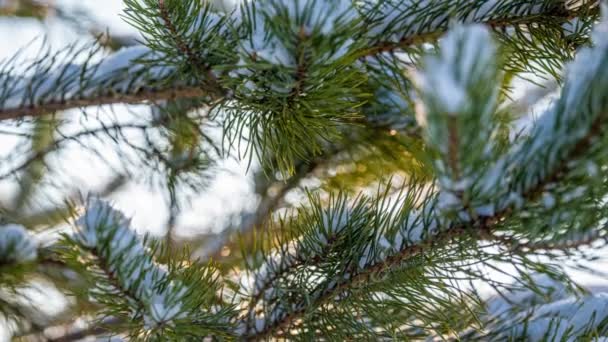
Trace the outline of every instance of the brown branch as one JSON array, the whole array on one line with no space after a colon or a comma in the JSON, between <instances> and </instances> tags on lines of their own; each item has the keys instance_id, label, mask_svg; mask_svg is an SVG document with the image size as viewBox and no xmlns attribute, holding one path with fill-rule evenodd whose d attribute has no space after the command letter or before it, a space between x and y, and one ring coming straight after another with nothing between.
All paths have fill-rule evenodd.
<instances>
[{"instance_id":1,"label":"brown branch","mask_svg":"<svg viewBox=\"0 0 608 342\"><path fill-rule=\"evenodd\" d=\"M338 294L351 287L355 287L360 284L371 281L380 274L390 272L391 269L398 266L408 258L419 254L428 249L464 235L468 232L464 227L455 227L450 229L445 230L437 235L434 239L429 239L420 244L407 247L402 250L397 254L390 256L382 262L369 266L361 272L352 276L349 280L338 283L332 288L325 288L318 292L310 295L315 306L321 305L332 299ZM278 321L273 324L266 326L264 330L255 333L255 335L247 336L248 340L264 340L271 336L272 332L285 330L291 325L294 320L298 319L309 309L310 305L299 305L297 309L291 312Z\"/></svg>"},{"instance_id":2,"label":"brown branch","mask_svg":"<svg viewBox=\"0 0 608 342\"><path fill-rule=\"evenodd\" d=\"M85 329L78 330L55 338L50 338L46 340L49 342L67 342L78 341L83 339L89 336L97 336L103 334L112 333L112 331L108 329L108 326L121 324L120 320L116 318L112 318L107 320L101 325L97 325L91 326Z\"/></svg>"},{"instance_id":3,"label":"brown branch","mask_svg":"<svg viewBox=\"0 0 608 342\"><path fill-rule=\"evenodd\" d=\"M455 179L460 179L461 175L460 176L459 158L459 136L457 124L458 120L454 117L450 116L447 124L448 126L448 164L452 171Z\"/></svg>"},{"instance_id":4,"label":"brown branch","mask_svg":"<svg viewBox=\"0 0 608 342\"><path fill-rule=\"evenodd\" d=\"M254 311L257 304L262 298L267 290L271 288L274 282L282 277L292 270L299 267L307 265L313 265L321 262L323 257L329 253L334 247L338 237L337 234L333 234L327 237L327 243L322 248L320 252L310 255L300 255L296 254L290 258L291 262L287 265L272 273L270 277L266 278L260 287L255 289L256 292L250 302L249 309L246 314L249 320L252 316L252 312ZM269 305L273 305L276 301L280 299L275 296L266 304ZM249 327L251 322L248 322Z\"/></svg>"},{"instance_id":5,"label":"brown branch","mask_svg":"<svg viewBox=\"0 0 608 342\"><path fill-rule=\"evenodd\" d=\"M565 8L556 8L554 11L545 13L533 13L523 16L514 16L505 18L489 19L485 21L478 22L484 24L493 29L501 29L512 26L531 24L538 22L539 17L551 17L555 19L566 20L574 19L582 14L587 15L598 13L598 8L594 7L591 12L577 8L573 10L569 10ZM445 33L448 27L447 26L430 32L422 32L408 36L404 36L396 42L392 41L380 41L376 43L371 47L363 51L361 57L372 56L405 48L409 46L420 44L431 41L437 40L441 35Z\"/></svg>"},{"instance_id":6,"label":"brown branch","mask_svg":"<svg viewBox=\"0 0 608 342\"><path fill-rule=\"evenodd\" d=\"M176 29L170 17L170 14L167 8L166 8L164 0L159 0L158 5L160 13L160 16L164 23L167 29L176 43L178 49L184 54L185 54L190 61L197 66L201 67L204 65L199 58L181 38Z\"/></svg>"},{"instance_id":7,"label":"brown branch","mask_svg":"<svg viewBox=\"0 0 608 342\"><path fill-rule=\"evenodd\" d=\"M118 325L122 323L118 318L111 317L102 321L101 324L91 325L82 329L76 329L72 331L67 331L73 329L73 323L67 322L64 324L53 326L56 328L63 327L66 331L63 335L60 335L53 337L43 331L49 327L40 327L40 328L30 332L26 335L14 336L28 341L33 340L37 341L40 340L48 342L66 342L79 341L87 337L114 333L109 327L111 326Z\"/></svg>"},{"instance_id":8,"label":"brown branch","mask_svg":"<svg viewBox=\"0 0 608 342\"><path fill-rule=\"evenodd\" d=\"M89 98L85 98L57 101L50 101L35 105L31 104L16 108L0 108L0 120L15 119L23 118L27 116L32 117L40 116L55 112L73 108L95 106L106 105L118 103L135 104L150 101L170 100L181 98L194 98L207 95L205 91L198 87L174 87L176 88L159 89L143 89L135 93L129 94L108 94Z\"/></svg>"}]
</instances>

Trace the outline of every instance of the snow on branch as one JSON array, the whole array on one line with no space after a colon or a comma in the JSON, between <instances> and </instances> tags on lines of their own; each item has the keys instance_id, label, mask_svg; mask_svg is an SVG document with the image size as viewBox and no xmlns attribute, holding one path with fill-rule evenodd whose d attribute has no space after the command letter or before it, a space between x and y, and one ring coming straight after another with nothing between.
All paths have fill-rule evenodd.
<instances>
[{"instance_id":1,"label":"snow on branch","mask_svg":"<svg viewBox=\"0 0 608 342\"><path fill-rule=\"evenodd\" d=\"M477 230L480 239L495 226L507 221L508 215L528 204L526 200L535 197L535 187L559 180L568 169L566 165L569 159L586 150L585 140L591 132L590 126L608 107L605 90L608 82L608 68L604 67L608 60L608 44L598 35L606 30L606 18L595 29L596 46L582 52L574 63L589 63L591 67L583 72L589 83L584 86L576 81L573 86L566 83L564 99L557 103L576 103L584 105L582 119L580 111L552 111L548 116L551 122L557 122L547 134L563 137L566 142L558 148L558 157L544 165L541 173L534 173L534 183L519 188L519 179L512 177L508 158L512 158L513 152L529 154L518 145L508 152L506 157L481 168L480 176L471 186L484 194L488 201L475 208L476 215L469 216L464 210L453 217L446 217L444 211L437 207L436 198L432 191L422 196L418 190L407 196L403 206L392 207L392 210L380 210L377 204L359 199L346 216L346 224L337 224L335 230L323 220L323 215L316 214L302 221L315 223L302 230L302 235L295 243L302 248L289 248L285 264L273 258L263 268L268 269L274 267L282 280L286 289L280 289L281 281L274 281L266 290L270 295L261 310L262 314L250 325L246 335L260 338L290 328L293 323L309 312L340 295L360 282L368 281L404 264L410 258L423 253L427 247L447 243L455 237L462 237ZM535 135L524 146L537 143L550 151L556 147L552 141L544 139L536 127ZM289 251L303 254L312 252L319 257L307 259L311 264L290 262L294 257ZM483 113L489 110L488 98L479 98L479 105ZM473 66L467 59L463 66L485 70L483 64ZM510 181L517 190L506 194L499 192L509 188ZM581 99L569 99L568 92L577 92ZM521 163L522 171L539 165ZM416 198L426 198L425 203L412 206ZM393 212L394 220L377 213ZM473 47L476 45L461 43L460 47ZM566 81L574 76L571 67ZM295 269L285 269L284 265L295 265ZM262 279L270 274L266 271L261 273ZM347 255L342 255L340 247L347 250ZM546 162L546 156L540 155L538 159ZM489 87L488 83L481 83L478 87ZM298 283L298 279L305 279L307 283ZM253 294L259 294L262 289L258 288ZM541 138L541 142L534 142L534 138ZM491 60L486 56L482 61ZM584 88L578 90L576 84ZM442 190L438 195L440 202ZM438 106L437 108L455 108ZM289 293L290 297L282 296Z\"/></svg>"},{"instance_id":2,"label":"snow on branch","mask_svg":"<svg viewBox=\"0 0 608 342\"><path fill-rule=\"evenodd\" d=\"M363 9L367 30L366 35L371 41L368 49L363 53L371 58L385 59L390 57L389 52L400 50L416 55L420 53L415 47L427 42L435 41L455 22L466 24L476 23L485 25L492 30L507 52L502 68L510 72L529 72L540 75L561 78L560 72L564 62L571 60L577 47L584 45L588 40L589 29L595 21L598 11L599 0L581 1L568 0L522 1L500 0L465 0L461 1L445 0L417 0L401 1L391 0L383 1L369 0L364 2ZM568 22L578 22L573 27Z\"/></svg>"},{"instance_id":3,"label":"snow on branch","mask_svg":"<svg viewBox=\"0 0 608 342\"><path fill-rule=\"evenodd\" d=\"M594 28L592 36L595 46L582 49L567 67L565 81L561 96L551 108L540 117L531 130L530 134L516 142L504 155L500 156L493 150L492 137L493 130L492 119L496 103L496 81L491 80L496 74L484 79L483 74L472 80L471 90L475 96L459 96L464 88L454 81L449 71L434 73L441 66L432 59L427 73L423 74L422 85L428 140L439 152L441 159L437 166L439 183L443 190L440 195L440 207L450 209L466 220L476 215L491 216L510 207L522 208L527 193L542 185L549 175L566 171L561 165L568 163L568 169L573 169L576 161L591 169L597 168L589 158L583 158L582 153L587 150L592 139L596 138L606 117L608 78L608 42L606 35L608 21L605 16ZM441 44L444 49L439 54L449 56L455 53L445 49L451 45L462 48L459 57L472 49L466 49L467 44L453 45L453 37L449 33ZM468 113L463 98L478 105L473 111L475 115L459 122L463 112ZM472 63L465 58L453 58L453 69L457 71ZM487 65L488 69L484 69L484 60L491 65L490 59L481 58L467 74L480 70L494 70ZM451 114L448 110L460 109L457 115ZM552 198L546 197L547 205L551 207ZM466 198L468 202L464 203L461 198ZM445 91L454 88L456 92ZM479 56L472 52L471 57ZM479 49L474 51L491 51Z\"/></svg>"},{"instance_id":4,"label":"snow on branch","mask_svg":"<svg viewBox=\"0 0 608 342\"><path fill-rule=\"evenodd\" d=\"M130 222L123 214L115 210L107 203L95 198L89 198L85 213L77 221L78 228L73 238L79 245L88 250L100 260L101 266L117 283L119 290L124 291L126 295L139 302L144 308L143 318L146 327L153 328L169 324L173 320L183 318L187 315L182 303L188 290L184 285L175 280L171 280L166 270L154 262L140 239L129 226Z\"/></svg>"},{"instance_id":5,"label":"snow on branch","mask_svg":"<svg viewBox=\"0 0 608 342\"><path fill-rule=\"evenodd\" d=\"M230 17L213 14L207 6L196 2L183 3L170 1L129 0L126 15L131 23L141 30L148 46L157 52L141 59L149 59L142 68L137 62L125 67L124 61L139 59L145 51L140 46L118 52L98 69L92 57L100 48L67 46L61 53L43 53L28 65L25 77L16 75L19 54L0 63L0 119L14 119L73 108L118 103L134 103L175 98L199 97L231 93L218 84L219 74L213 67L234 64L236 71L233 75L247 76L245 80L232 80L244 88L265 89L265 84L256 84L256 71L265 67L254 68L250 65L262 62L285 66L295 67L294 34L312 37L322 35L325 39L317 40L325 45L317 51L314 61L334 62L354 48L354 36L361 33L360 15L350 0L330 1L271 1L259 3L256 11L248 13L251 3L245 4ZM450 1L413 1L404 2L368 2L363 6L369 20L369 35L379 39L388 35L407 46L416 43L416 34L433 33L435 38L448 28L448 16L466 22L483 22L493 27L507 27L511 18L522 24L526 18L574 18L578 12L596 5L598 1L547 1L540 3L512 3L506 0L474 1L454 12ZM236 31L242 30L238 23L247 22L251 32L246 39L237 42L228 28L236 22ZM272 89L284 94L290 91L293 79L272 83ZM380 41L367 53L372 54L393 48ZM238 59L237 45L246 57ZM159 10L159 4L166 4L164 15ZM420 13L430 14L419 21ZM290 22L287 30L282 21ZM115 62L118 67L106 68ZM78 64L74 62L83 58L84 62ZM294 22L303 24L292 28Z\"/></svg>"},{"instance_id":6,"label":"snow on branch","mask_svg":"<svg viewBox=\"0 0 608 342\"><path fill-rule=\"evenodd\" d=\"M481 25L455 26L440 41L440 50L438 54L427 56L423 62L423 70L415 78L419 87L421 103L418 107L417 117L425 129L425 137L429 146L438 152L434 162L440 187L443 191L440 197L440 204L444 209L456 211L485 202L487 198L479 198L469 190L493 154L492 134L495 128L494 114L498 101L499 86L501 79L498 69L498 57L497 48L488 29Z\"/></svg>"},{"instance_id":7,"label":"snow on branch","mask_svg":"<svg viewBox=\"0 0 608 342\"><path fill-rule=\"evenodd\" d=\"M536 341L542 340L561 341L587 340L591 337L604 335L608 331L605 324L608 318L608 295L603 287L594 287L582 288L571 283L565 283L561 280L555 279L545 274L532 274L529 280L531 286L522 288L517 286L511 291L502 293L488 299L486 303L486 313L479 317L486 324L483 330L470 329L459 334L461 339L468 340L518 340L522 339Z\"/></svg>"},{"instance_id":8,"label":"snow on branch","mask_svg":"<svg viewBox=\"0 0 608 342\"><path fill-rule=\"evenodd\" d=\"M328 0L315 1L297 0L276 0L244 4L236 14L239 19L249 26L250 36L242 42L242 48L245 55L253 56L274 64L295 67L297 63L298 56L294 54L294 48L292 34L300 35L300 39L316 35L323 35L329 40L344 28L358 18L357 12L353 5L351 0L338 0L334 1ZM336 41L330 53L323 56L316 56L322 60L334 60L344 55L353 43L352 38L341 42ZM289 27L278 26L277 22L285 21ZM289 31L282 31L287 28Z\"/></svg>"},{"instance_id":9,"label":"snow on branch","mask_svg":"<svg viewBox=\"0 0 608 342\"><path fill-rule=\"evenodd\" d=\"M40 57L29 63L25 71L16 75L17 63L23 62L18 54L0 63L0 119L10 119L51 113L55 111L77 107L118 103L134 103L150 100L159 100L177 97L198 97L204 95L201 89L182 81L171 81L173 67L156 63L160 56L146 47L138 46L124 48L95 62L100 47L87 45L83 47L71 46L58 53L43 53ZM85 59L80 63L73 62Z\"/></svg>"},{"instance_id":10,"label":"snow on branch","mask_svg":"<svg viewBox=\"0 0 608 342\"><path fill-rule=\"evenodd\" d=\"M8 224L6 225L0 226L0 264L19 263L31 261L35 260L37 257L37 252L38 244L22 225Z\"/></svg>"},{"instance_id":11,"label":"snow on branch","mask_svg":"<svg viewBox=\"0 0 608 342\"><path fill-rule=\"evenodd\" d=\"M581 49L577 54L575 60L567 66L564 86L559 100L541 116L532 129L528 137L519 141L499 163L505 170L509 170L513 192L521 194L537 186L542 179L564 161L566 154L576 157L569 161L589 164L590 160L582 157L582 153L589 147L591 140L599 134L602 124L606 122L608 102L608 40L608 6L602 5L602 20L594 27L592 35L594 46ZM509 201L505 199L500 207L507 205Z\"/></svg>"},{"instance_id":12,"label":"snow on branch","mask_svg":"<svg viewBox=\"0 0 608 342\"><path fill-rule=\"evenodd\" d=\"M424 61L424 71L420 74L419 83L420 89L424 98L427 115L467 115L476 100L471 94L474 87L480 83L496 77L496 68L497 48L492 40L488 29L480 25L457 26L448 32L440 41L440 52L436 55L428 56ZM485 101L490 104L482 106L486 109L480 116L487 121L496 100L496 94ZM438 139L433 133L431 138ZM435 126L428 129L440 129ZM493 88L490 93L497 93Z\"/></svg>"},{"instance_id":13,"label":"snow on branch","mask_svg":"<svg viewBox=\"0 0 608 342\"><path fill-rule=\"evenodd\" d=\"M542 340L546 339L558 341L580 339L591 336L604 335L607 331L605 324L608 318L608 293L598 293L579 298L574 296L534 307L502 323L495 331L505 331L499 338L511 339Z\"/></svg>"},{"instance_id":14,"label":"snow on branch","mask_svg":"<svg viewBox=\"0 0 608 342\"><path fill-rule=\"evenodd\" d=\"M238 331L245 336L261 336L277 328L277 324L294 315L300 314L308 308L312 302L323 301L345 284L355 282L371 269L382 268L385 263L409 248L415 248L437 234L441 220L434 209L434 196L430 187L417 187L412 183L408 192L390 200L382 196L380 200L361 196L351 202L344 196L333 197L326 208L318 198L311 197L312 207L301 211L285 223L303 234L297 239L265 255L263 264L252 270L253 279L245 284L242 292L248 293L251 300L247 316ZM310 292L301 298L293 293ZM328 274L326 267L332 270ZM263 311L263 318L258 314Z\"/></svg>"},{"instance_id":15,"label":"snow on branch","mask_svg":"<svg viewBox=\"0 0 608 342\"><path fill-rule=\"evenodd\" d=\"M237 43L238 59L229 74L230 82L234 85L235 103L226 103L225 136L230 146L246 140L248 144L246 153L251 156L256 155L265 169L277 169L284 174L292 174L297 160L310 160L321 155L325 147L323 141L336 141L343 136L339 126L352 122L360 116L360 108L368 95L361 86L365 79L359 69L352 68L354 51L357 47L354 40L361 31L356 9L350 0L321 0L313 1L271 0L245 3L234 13L236 27L242 34Z\"/></svg>"},{"instance_id":16,"label":"snow on branch","mask_svg":"<svg viewBox=\"0 0 608 342\"><path fill-rule=\"evenodd\" d=\"M517 23L522 23L523 18L528 17L537 19L543 15L559 15L567 17L584 8L596 6L599 1L574 1L570 0L530 1L520 1L515 3L511 0L475 0L455 2L451 0L413 0L401 1L397 0L379 1L372 0L364 2L367 15L366 19L371 25L369 36L386 42L403 43L409 43L413 36L447 30L451 18L463 23L474 23L485 22L491 26L502 26L511 19L517 19Z\"/></svg>"},{"instance_id":17,"label":"snow on branch","mask_svg":"<svg viewBox=\"0 0 608 342\"><path fill-rule=\"evenodd\" d=\"M83 215L76 221L75 231L64 240L65 244L73 248L64 248L57 251L67 264L80 271L90 284L89 294L92 300L102 306L99 317L116 317L120 322L119 326L107 328L112 331L127 332L129 337L150 340L178 339L183 336L198 339L208 336L226 337L234 335L234 328L231 320L234 316L233 306L221 296L223 290L219 272L211 265L186 262L186 252L183 256L177 251L167 252L162 242L139 237L130 227L130 220L106 202L96 197L88 197ZM166 262L161 264L154 259L157 254Z\"/></svg>"}]
</instances>

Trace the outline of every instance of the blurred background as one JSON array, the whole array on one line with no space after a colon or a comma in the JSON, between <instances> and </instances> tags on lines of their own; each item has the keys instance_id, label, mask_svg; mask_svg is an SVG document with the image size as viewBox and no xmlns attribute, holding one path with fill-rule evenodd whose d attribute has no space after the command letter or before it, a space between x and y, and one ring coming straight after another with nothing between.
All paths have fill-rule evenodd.
<instances>
[{"instance_id":1,"label":"blurred background","mask_svg":"<svg viewBox=\"0 0 608 342\"><path fill-rule=\"evenodd\" d=\"M116 206L133 217L133 226L156 235L166 234L171 209L164 189L149 175L129 175L135 165L119 155L113 146L108 146L106 137L63 144L58 148L53 148L42 158L39 173L30 183L32 189L23 189L25 180L10 172L24 164L23 158L16 153L20 148L24 151L32 147L32 139L19 134L34 130L34 124L30 122L1 124L0 145L2 159L1 202L3 207L8 208L20 201L24 211L29 213L50 211L62 205L67 195L72 194L74 198L93 192L102 193L114 202ZM124 47L137 44L139 37L137 32L121 19L122 1L118 0L102 1L54 0L0 0L0 59L9 58L22 49L19 58L24 60L51 51L59 51L71 44L86 44L98 39L104 48L98 54L105 55ZM190 236L209 231L219 231L234 223L243 212L254 210L256 199L252 182L245 174L247 166L230 157L220 162L204 181L204 186L189 194L189 199L180 206L180 212L172 223L175 236ZM125 121L151 115L151 106L113 106L109 108L89 108L85 120L80 109L56 114L62 122L61 132L46 140L57 140L58 135L68 135L80 128ZM26 197L25 190L33 194L22 199L18 196Z\"/></svg>"},{"instance_id":2,"label":"blurred background","mask_svg":"<svg viewBox=\"0 0 608 342\"><path fill-rule=\"evenodd\" d=\"M35 121L0 122L0 206L1 220L20 222L30 229L41 232L40 239L49 242L68 226L69 208L91 193L101 194L131 218L135 229L161 238L170 232L170 238L177 243L186 239L200 246L219 237L215 233L240 226L243 221L254 216L265 194L258 194L254 185L256 164L249 165L250 172L246 175L248 163L239 161L235 158L223 158L204 171L193 186L178 184L174 190L180 196L171 196L164 171L159 165L146 162L146 156L118 147L111 137L114 132L106 127L120 127L120 137L134 144L143 141L141 136L121 129L131 123L147 121L153 114L154 108L150 106L116 106L58 112ZM102 48L98 53L100 57L126 47L138 44L139 34L120 17L123 5L121 0L0 0L0 60L13 59L26 60L61 51L69 45L85 45L97 41ZM24 292L34 310L29 313L33 325L42 325L62 313L68 303L51 284L40 279ZM0 323L0 341L9 340L9 326ZM222 136L217 127L208 127L206 132L218 139ZM230 2L217 2L218 8L229 8ZM272 207L287 205L282 203Z\"/></svg>"}]
</instances>

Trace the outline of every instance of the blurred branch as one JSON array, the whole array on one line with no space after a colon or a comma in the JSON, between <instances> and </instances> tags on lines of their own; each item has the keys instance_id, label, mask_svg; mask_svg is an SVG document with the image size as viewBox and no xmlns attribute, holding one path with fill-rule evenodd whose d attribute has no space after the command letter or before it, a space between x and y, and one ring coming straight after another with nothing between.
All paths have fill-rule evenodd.
<instances>
[{"instance_id":1,"label":"blurred branch","mask_svg":"<svg viewBox=\"0 0 608 342\"><path fill-rule=\"evenodd\" d=\"M42 19L48 16L53 10L52 6L48 3L53 1L26 0L4 0L0 2L0 16L35 17L33 18Z\"/></svg>"},{"instance_id":2,"label":"blurred branch","mask_svg":"<svg viewBox=\"0 0 608 342\"><path fill-rule=\"evenodd\" d=\"M94 322L90 322L85 328L78 327L75 322L70 322L50 327L37 327L26 334L19 336L15 337L25 341L40 340L48 342L62 342L79 341L90 336L97 336L111 332L107 327L122 323L117 318L109 317L99 324L94 324ZM52 334L45 331L51 329L56 330L62 330L64 333L56 333Z\"/></svg>"},{"instance_id":3,"label":"blurred branch","mask_svg":"<svg viewBox=\"0 0 608 342\"><path fill-rule=\"evenodd\" d=\"M272 214L279 206L287 194L292 190L298 186L301 180L309 176L317 167L322 162L318 159L311 162L301 162L297 168L295 173L284 182L279 181L274 183L265 189L278 184L279 188L275 194L263 196L254 213L245 216L241 224L236 231L229 230L217 236L209 243L204 247L203 256L203 260L211 258L217 260L222 258L221 253L225 247L234 248L236 243L230 240L234 234L240 234L245 241L251 241L250 237L258 229L262 227Z\"/></svg>"},{"instance_id":4,"label":"blurred branch","mask_svg":"<svg viewBox=\"0 0 608 342\"><path fill-rule=\"evenodd\" d=\"M29 214L25 214L21 213L17 215L13 214L13 220L29 228L33 228L40 225L52 226L66 220L69 216L71 209L70 205L66 205L62 206L59 206ZM128 179L125 175L119 174L112 178L103 186L98 190L94 192L103 197L111 196L114 193L122 188L127 183ZM67 197L70 200L78 199L82 194L77 193Z\"/></svg>"},{"instance_id":5,"label":"blurred branch","mask_svg":"<svg viewBox=\"0 0 608 342\"><path fill-rule=\"evenodd\" d=\"M73 141L86 136L94 136L101 133L106 133L110 131L126 129L133 129L146 130L150 128L149 126L140 124L131 124L122 123L113 125L101 127L80 132L69 136L65 136L55 140L53 143L35 153L18 165L12 168L8 171L0 175L0 179L4 179L26 168L31 164L43 158L48 154L56 150L60 146L66 142Z\"/></svg>"}]
</instances>

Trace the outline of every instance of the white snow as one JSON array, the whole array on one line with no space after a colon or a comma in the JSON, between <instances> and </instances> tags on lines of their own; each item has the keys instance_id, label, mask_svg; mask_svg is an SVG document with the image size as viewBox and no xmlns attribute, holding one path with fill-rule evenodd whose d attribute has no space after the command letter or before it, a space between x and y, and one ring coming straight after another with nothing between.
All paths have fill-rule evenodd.
<instances>
[{"instance_id":1,"label":"white snow","mask_svg":"<svg viewBox=\"0 0 608 342\"><path fill-rule=\"evenodd\" d=\"M462 202L460 198L448 190L440 192L438 199L438 209L445 211L452 211L458 209L462 206Z\"/></svg>"},{"instance_id":2,"label":"white snow","mask_svg":"<svg viewBox=\"0 0 608 342\"><path fill-rule=\"evenodd\" d=\"M491 152L494 110L498 101L498 87L495 86L500 77L496 63L497 49L488 28L479 24L454 26L439 42L439 51L424 58L422 64L422 69L414 79L420 94L417 108L421 109L420 117L424 112L424 136L431 149L439 152L434 164L441 191L438 200L438 209L447 212L457 212L463 221L470 221L470 213L462 212L465 203L478 208L481 216L489 216L496 211L492 203L487 203L487 198L493 198L494 193L502 189L499 185L505 180L505 163L497 163L482 169L476 165L476 161L483 162ZM489 82L487 91L481 98L479 91L480 83ZM452 148L456 150L456 158L452 164ZM467 203L460 198L466 193ZM472 131L467 131L468 127L477 127Z\"/></svg>"},{"instance_id":3,"label":"white snow","mask_svg":"<svg viewBox=\"0 0 608 342\"><path fill-rule=\"evenodd\" d=\"M562 94L562 99L564 103L564 112L569 113L575 113L579 111L580 101L586 97L580 95L588 91L592 84L591 80L595 79L602 75L599 69L604 61L604 57L608 50L608 39L606 39L608 32L608 19L605 17L608 12L607 5L603 3L602 8L603 18L594 28L592 32L592 39L595 45L591 48L584 48L578 52L574 62L569 64L566 76L567 83Z\"/></svg>"},{"instance_id":4,"label":"white snow","mask_svg":"<svg viewBox=\"0 0 608 342\"><path fill-rule=\"evenodd\" d=\"M517 288L513 291L504 293L503 296L496 296L487 300L487 307L488 315L493 316L503 316L508 317L518 310L532 307L538 304L544 300L553 301L557 301L563 299L569 295L568 290L564 284L544 274L534 274L530 277L537 288L537 292L534 292L529 289L521 288Z\"/></svg>"},{"instance_id":5,"label":"white snow","mask_svg":"<svg viewBox=\"0 0 608 342\"><path fill-rule=\"evenodd\" d=\"M456 19L456 14L459 22L470 24L500 17L520 16L526 14L541 13L545 5L536 3L513 5L512 0L489 0L469 6L461 4L459 13L445 10L445 5L452 1L430 0L386 0L382 1L372 0L367 2L365 9L370 13L373 24L368 33L372 38L397 42L404 37L432 32L441 29L447 29L451 18ZM420 13L434 13L428 18L420 20Z\"/></svg>"},{"instance_id":6,"label":"white snow","mask_svg":"<svg viewBox=\"0 0 608 342\"><path fill-rule=\"evenodd\" d=\"M587 191L587 187L585 186L579 186L562 195L562 200L563 202L567 202L583 197Z\"/></svg>"},{"instance_id":7,"label":"white snow","mask_svg":"<svg viewBox=\"0 0 608 342\"><path fill-rule=\"evenodd\" d=\"M474 85L480 73L484 73L488 66L493 66L497 51L487 28L481 25L464 26L460 25L455 27L446 34L440 42L440 51L438 55L427 57L423 63L423 71L417 78L419 85L427 106L431 103L433 107L426 109L427 113L432 109L437 110L449 115L457 115L466 110L469 102L468 88Z\"/></svg>"},{"instance_id":8,"label":"white snow","mask_svg":"<svg viewBox=\"0 0 608 342\"><path fill-rule=\"evenodd\" d=\"M35 260L37 257L37 244L33 238L23 226L15 224L7 224L0 227L0 263L5 262L26 262Z\"/></svg>"},{"instance_id":9,"label":"white snow","mask_svg":"<svg viewBox=\"0 0 608 342\"><path fill-rule=\"evenodd\" d=\"M154 327L161 324L169 324L171 320L181 317L185 314L182 309L182 303L183 297L187 291L185 287L179 283L169 280L166 270L161 265L157 265L146 251L144 246L133 230L129 228L130 223L122 213L113 209L108 203L94 197L90 197L87 202L86 212L77 220L77 229L73 238L84 247L95 251L97 255L108 263L109 271L115 273L122 286L130 291L146 306L147 310L144 314L144 320L147 327Z\"/></svg>"},{"instance_id":10,"label":"white snow","mask_svg":"<svg viewBox=\"0 0 608 342\"><path fill-rule=\"evenodd\" d=\"M89 97L97 93L105 94L110 93L123 94L136 91L149 86L151 82L166 77L173 68L165 66L148 66L137 62L146 59L158 59L158 53L154 53L144 46L125 47L96 63L78 64L67 62L62 64L48 57L31 75L17 77L9 74L0 74L0 81L6 84L7 93L0 94L0 107L7 109L17 108L21 106L38 105L47 102L56 102ZM83 57L79 56L63 56L69 58Z\"/></svg>"},{"instance_id":11,"label":"white snow","mask_svg":"<svg viewBox=\"0 0 608 342\"><path fill-rule=\"evenodd\" d=\"M544 192L542 196L542 200L543 204L546 209L551 209L555 206L556 202L556 200L554 196L550 193L548 192Z\"/></svg>"},{"instance_id":12,"label":"white snow","mask_svg":"<svg viewBox=\"0 0 608 342\"><path fill-rule=\"evenodd\" d=\"M560 97L538 120L530 132L529 137L520 140L505 158L505 163L513 172L518 172L520 181L514 186L518 192L523 192L535 185L562 160L564 154L580 141L583 137L587 136L597 117L605 109L599 105L606 100L604 88L608 82L608 74L605 67L608 56L608 21L607 17L608 9L606 5L602 5L603 16L601 20L595 27L592 34L594 46L581 49L577 54L573 62L568 65L565 80L565 84Z\"/></svg>"},{"instance_id":13,"label":"white snow","mask_svg":"<svg viewBox=\"0 0 608 342\"><path fill-rule=\"evenodd\" d=\"M490 217L494 215L495 213L495 208L494 204L489 203L491 204L487 204L479 206L475 208L475 211L478 215L483 216Z\"/></svg>"},{"instance_id":14,"label":"white snow","mask_svg":"<svg viewBox=\"0 0 608 342\"><path fill-rule=\"evenodd\" d=\"M278 33L269 28L268 21L278 20L278 16L286 14L293 23L298 22L302 26L291 28L297 33L301 28L307 35L317 31L320 35L331 35L337 26L344 26L357 18L357 12L354 7L351 0L321 0L313 2L302 0L281 0L274 2L256 2L255 16L252 16L253 30L250 37L242 42L242 48L246 55L254 55L270 63L289 67L293 67L297 64L289 43L279 36L285 32ZM347 39L342 45L336 46L334 51L329 55L319 58L327 60L334 60L344 55L348 50L353 41ZM242 8L237 9L235 16L241 21L248 16L241 12L243 10L248 11L249 3Z\"/></svg>"},{"instance_id":15,"label":"white snow","mask_svg":"<svg viewBox=\"0 0 608 342\"><path fill-rule=\"evenodd\" d=\"M599 328L604 320L608 317L608 293L598 293L581 298L571 297L535 307L531 309L532 315L526 323L519 323L512 326L508 331L509 336L513 338L524 337L528 340L539 341L548 333L552 340L565 340L572 341L595 328ZM516 318L523 319L530 313L525 312Z\"/></svg>"}]
</instances>

